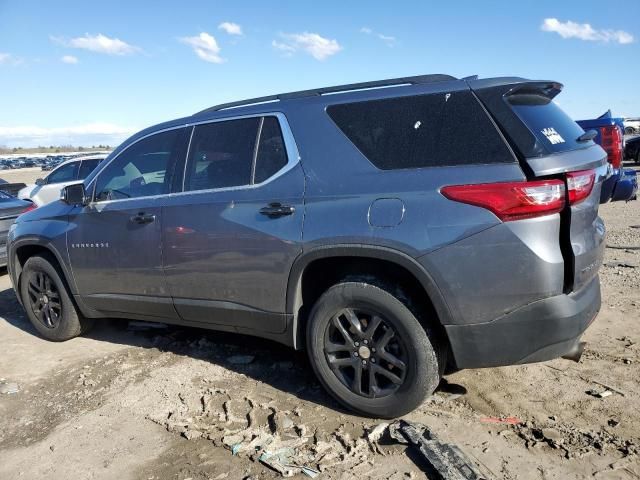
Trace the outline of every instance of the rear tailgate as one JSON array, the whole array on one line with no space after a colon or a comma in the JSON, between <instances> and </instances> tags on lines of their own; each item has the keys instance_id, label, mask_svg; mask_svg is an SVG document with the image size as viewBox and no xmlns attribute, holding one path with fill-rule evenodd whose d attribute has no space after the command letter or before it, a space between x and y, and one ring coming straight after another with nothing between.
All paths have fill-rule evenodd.
<instances>
[{"instance_id":1,"label":"rear tailgate","mask_svg":"<svg viewBox=\"0 0 640 480\"><path fill-rule=\"evenodd\" d=\"M529 179L554 177L563 179L567 184L567 206L561 214L560 244L565 262L565 292L577 291L594 278L598 271L604 251L605 227L598 215L601 187L608 174L606 151L589 139L579 139L586 132L552 100L563 89L560 83L548 81L532 81L516 78L509 79L469 80L469 84L492 116L519 159L522 167ZM594 183L589 195L570 202L570 191L577 179L589 178L589 172L593 172Z\"/></svg>"}]
</instances>

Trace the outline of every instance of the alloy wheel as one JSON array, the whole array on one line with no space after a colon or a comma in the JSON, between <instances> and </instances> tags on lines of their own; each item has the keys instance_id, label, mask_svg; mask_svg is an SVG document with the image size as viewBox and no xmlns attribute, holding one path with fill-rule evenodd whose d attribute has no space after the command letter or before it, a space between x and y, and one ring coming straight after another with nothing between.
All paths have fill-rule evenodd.
<instances>
[{"instance_id":1,"label":"alloy wheel","mask_svg":"<svg viewBox=\"0 0 640 480\"><path fill-rule=\"evenodd\" d=\"M324 353L329 366L338 379L355 394L369 398L378 398L390 395L397 391L405 381L407 370L407 350L396 329L381 315L375 312L351 308L346 308L333 316L326 329L324 341Z\"/></svg>"},{"instance_id":2,"label":"alloy wheel","mask_svg":"<svg viewBox=\"0 0 640 480\"><path fill-rule=\"evenodd\" d=\"M30 306L37 319L47 328L55 328L60 322L62 315L62 306L59 292L55 284L49 276L45 272L37 271L31 274L28 280L28 298Z\"/></svg>"}]
</instances>

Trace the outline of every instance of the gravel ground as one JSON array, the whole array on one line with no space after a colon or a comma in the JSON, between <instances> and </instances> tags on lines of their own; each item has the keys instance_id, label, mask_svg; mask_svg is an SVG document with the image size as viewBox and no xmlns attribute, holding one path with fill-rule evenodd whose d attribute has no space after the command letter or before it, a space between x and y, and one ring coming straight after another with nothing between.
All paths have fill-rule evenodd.
<instances>
[{"instance_id":1,"label":"gravel ground","mask_svg":"<svg viewBox=\"0 0 640 480\"><path fill-rule=\"evenodd\" d=\"M235 335L184 328L135 329L125 321L102 321L89 335L60 344L40 340L25 317L12 292L6 273L0 270L0 384L17 384L18 393L0 395L0 478L99 479L277 479L281 475L260 463L247 443L253 438L272 440L272 445L296 450L295 462L321 470L320 478L336 479L349 478L395 479L426 478L418 458L403 446L367 441L367 432L382 422L349 414L336 405L318 385L304 355L266 341ZM406 418L428 425L442 440L455 444L496 479L636 479L640 477L640 357L638 345L640 338L640 214L637 202L602 205L600 210L608 229L605 263L601 270L603 308L584 338L589 343L580 364L560 359L540 364L458 372L446 377L436 394ZM33 181L39 170L0 172L7 181ZM239 444L245 445L234 456L229 448Z\"/></svg>"}]
</instances>

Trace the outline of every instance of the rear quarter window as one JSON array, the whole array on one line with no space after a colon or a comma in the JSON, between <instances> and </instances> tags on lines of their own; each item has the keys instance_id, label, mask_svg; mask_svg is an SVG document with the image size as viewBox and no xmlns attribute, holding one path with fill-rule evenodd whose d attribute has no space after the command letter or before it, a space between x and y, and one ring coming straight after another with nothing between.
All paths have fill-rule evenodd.
<instances>
[{"instance_id":1,"label":"rear quarter window","mask_svg":"<svg viewBox=\"0 0 640 480\"><path fill-rule=\"evenodd\" d=\"M558 104L544 95L526 94L519 94L507 97L507 101L520 120L524 123L531 132L549 153L563 152L591 145L592 143L581 143L576 140L585 132L577 123L562 110Z\"/></svg>"},{"instance_id":2,"label":"rear quarter window","mask_svg":"<svg viewBox=\"0 0 640 480\"><path fill-rule=\"evenodd\" d=\"M493 123L470 91L403 97L333 105L327 108L328 115L356 147L378 168L383 170L515 162L514 157Z\"/></svg>"}]
</instances>

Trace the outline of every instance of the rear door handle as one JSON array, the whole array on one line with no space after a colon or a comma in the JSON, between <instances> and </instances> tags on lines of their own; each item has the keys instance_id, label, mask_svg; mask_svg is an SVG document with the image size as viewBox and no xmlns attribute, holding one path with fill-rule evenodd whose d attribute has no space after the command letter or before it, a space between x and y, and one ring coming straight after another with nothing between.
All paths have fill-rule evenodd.
<instances>
[{"instance_id":1,"label":"rear door handle","mask_svg":"<svg viewBox=\"0 0 640 480\"><path fill-rule=\"evenodd\" d=\"M154 222L156 217L152 214L147 214L143 212L139 212L139 213L130 217L130 219L133 223L142 224L146 224Z\"/></svg>"},{"instance_id":2,"label":"rear door handle","mask_svg":"<svg viewBox=\"0 0 640 480\"><path fill-rule=\"evenodd\" d=\"M278 202L272 202L267 206L260 209L260 213L269 217L270 218L277 218L283 216L292 215L295 211L295 207L288 205L283 205Z\"/></svg>"}]
</instances>

